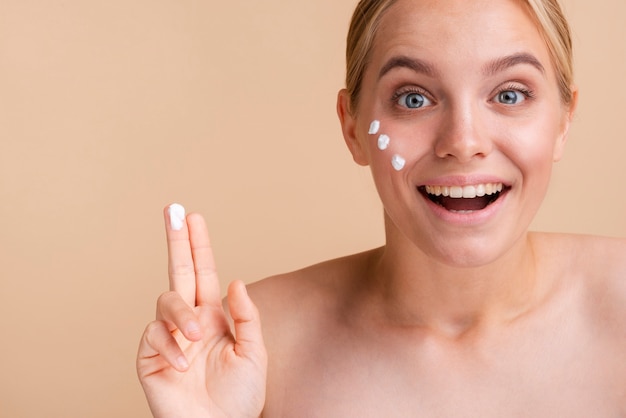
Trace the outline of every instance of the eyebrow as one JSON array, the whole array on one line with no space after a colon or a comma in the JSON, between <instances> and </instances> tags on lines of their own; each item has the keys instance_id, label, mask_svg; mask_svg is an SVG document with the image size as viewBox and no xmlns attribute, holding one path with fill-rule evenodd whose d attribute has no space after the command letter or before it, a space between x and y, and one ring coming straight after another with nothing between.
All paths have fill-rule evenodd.
<instances>
[{"instance_id":1,"label":"eyebrow","mask_svg":"<svg viewBox=\"0 0 626 418\"><path fill-rule=\"evenodd\" d=\"M417 73L421 73L433 77L437 76L438 72L432 65L422 60L402 55L391 58L380 70L378 78L381 78L393 69L398 68L407 68Z\"/></svg>"},{"instance_id":2,"label":"eyebrow","mask_svg":"<svg viewBox=\"0 0 626 418\"><path fill-rule=\"evenodd\" d=\"M537 58L531 54L527 53L518 53L502 57L488 63L483 67L483 73L488 76L494 75L516 65L525 64L530 65L534 67L543 74L545 74L545 70L543 66Z\"/></svg>"},{"instance_id":3,"label":"eyebrow","mask_svg":"<svg viewBox=\"0 0 626 418\"><path fill-rule=\"evenodd\" d=\"M543 74L545 74L545 69L538 59L530 53L517 53L496 59L486 64L483 69L483 73L488 76L494 75L511 67L522 64L530 65L534 67ZM380 70L378 78L380 79L389 72L396 68L407 68L417 73L421 73L434 78L438 76L439 72L434 66L427 62L417 58L413 58L403 55L399 55L391 58Z\"/></svg>"}]
</instances>

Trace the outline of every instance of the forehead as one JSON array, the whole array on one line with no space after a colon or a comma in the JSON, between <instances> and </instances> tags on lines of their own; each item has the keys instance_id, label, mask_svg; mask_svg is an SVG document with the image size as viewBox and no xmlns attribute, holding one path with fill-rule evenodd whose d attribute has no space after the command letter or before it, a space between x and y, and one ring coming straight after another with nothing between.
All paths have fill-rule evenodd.
<instances>
[{"instance_id":1,"label":"forehead","mask_svg":"<svg viewBox=\"0 0 626 418\"><path fill-rule=\"evenodd\" d=\"M515 53L524 52L537 56L544 66L550 66L548 49L526 4L521 0L397 0L382 17L371 50L373 60L400 54L407 55L418 55L436 62L450 63L462 61L476 63Z\"/></svg>"}]
</instances>

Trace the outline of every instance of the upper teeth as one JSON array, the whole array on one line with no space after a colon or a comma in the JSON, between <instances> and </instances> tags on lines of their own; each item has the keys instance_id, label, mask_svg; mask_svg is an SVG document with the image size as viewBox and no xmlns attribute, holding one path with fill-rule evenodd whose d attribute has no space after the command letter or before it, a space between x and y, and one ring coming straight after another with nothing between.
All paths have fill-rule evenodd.
<instances>
[{"instance_id":1,"label":"upper teeth","mask_svg":"<svg viewBox=\"0 0 626 418\"><path fill-rule=\"evenodd\" d=\"M425 186L426 192L432 195L449 197L454 198L470 198L481 197L486 195L490 195L503 191L503 183L486 183L488 184L483 184L460 186Z\"/></svg>"}]
</instances>

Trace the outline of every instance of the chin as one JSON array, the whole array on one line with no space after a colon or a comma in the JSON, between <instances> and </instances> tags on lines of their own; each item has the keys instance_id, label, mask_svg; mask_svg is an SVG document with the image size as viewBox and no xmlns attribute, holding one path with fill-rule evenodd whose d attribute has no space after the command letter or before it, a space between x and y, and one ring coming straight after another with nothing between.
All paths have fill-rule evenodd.
<instances>
[{"instance_id":1,"label":"chin","mask_svg":"<svg viewBox=\"0 0 626 418\"><path fill-rule=\"evenodd\" d=\"M510 254L514 253L516 248L522 248L523 239L519 236L510 239L500 236L486 235L484 236L465 236L445 239L445 237L440 236L431 241L430 245L426 245L425 252L430 258L445 266L456 268L479 268L495 264L504 259Z\"/></svg>"}]
</instances>

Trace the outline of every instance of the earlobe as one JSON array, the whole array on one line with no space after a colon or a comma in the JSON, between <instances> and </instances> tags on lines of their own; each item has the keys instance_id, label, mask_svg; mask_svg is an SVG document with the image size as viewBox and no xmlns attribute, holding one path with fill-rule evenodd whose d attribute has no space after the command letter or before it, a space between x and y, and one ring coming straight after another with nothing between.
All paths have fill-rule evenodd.
<instances>
[{"instance_id":1,"label":"earlobe","mask_svg":"<svg viewBox=\"0 0 626 418\"><path fill-rule=\"evenodd\" d=\"M563 127L562 132L555 145L553 156L553 160L557 162L561 159L564 153L565 146L568 138L569 129L573 119L577 105L578 101L578 89L576 86L572 86L571 89L572 94L570 102L567 106L567 113L565 116L564 126Z\"/></svg>"},{"instance_id":2,"label":"earlobe","mask_svg":"<svg viewBox=\"0 0 626 418\"><path fill-rule=\"evenodd\" d=\"M364 166L370 165L369 163L366 152L358 138L357 131L357 126L356 119L350 107L350 97L348 92L345 88L339 91L337 101L337 111L341 126L344 139L347 146L352 155L354 161L358 164Z\"/></svg>"}]
</instances>

